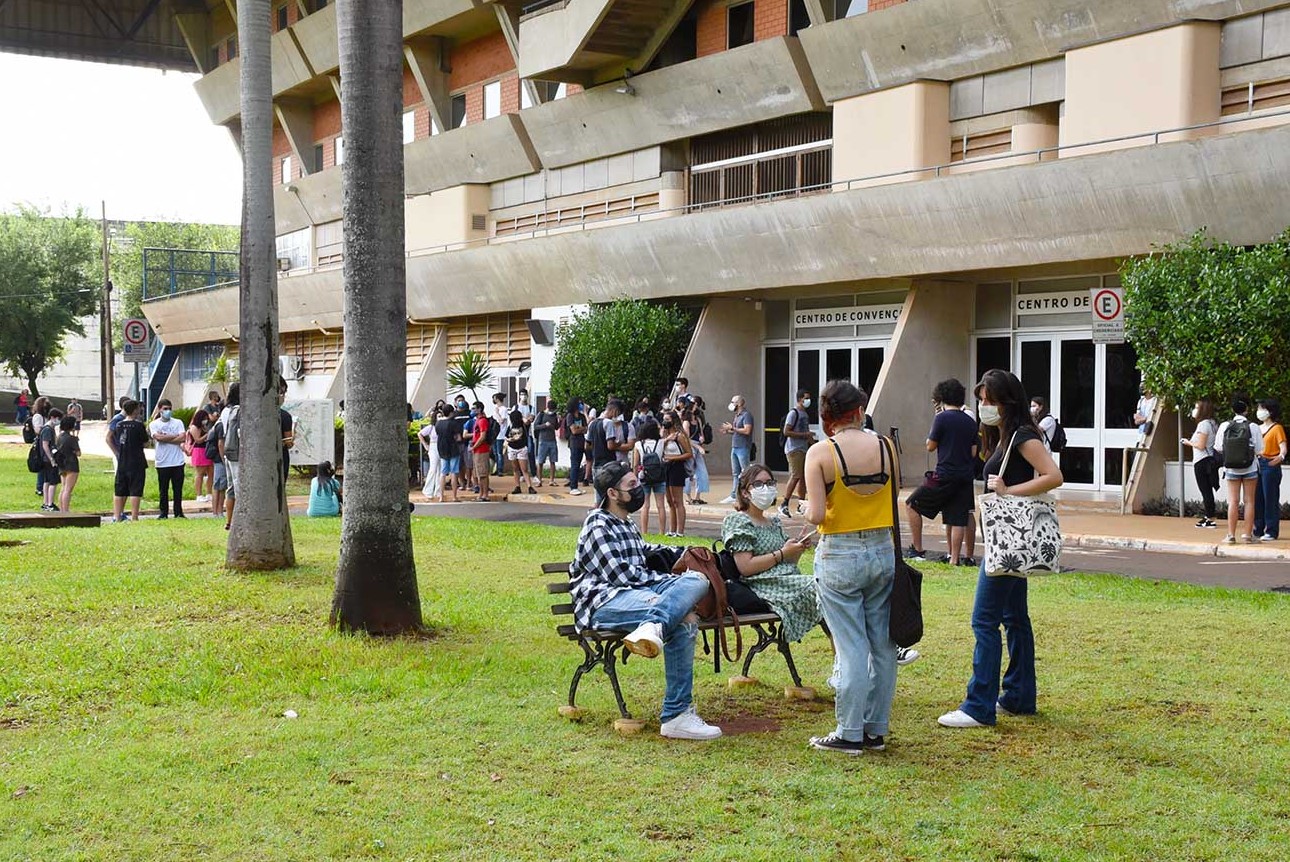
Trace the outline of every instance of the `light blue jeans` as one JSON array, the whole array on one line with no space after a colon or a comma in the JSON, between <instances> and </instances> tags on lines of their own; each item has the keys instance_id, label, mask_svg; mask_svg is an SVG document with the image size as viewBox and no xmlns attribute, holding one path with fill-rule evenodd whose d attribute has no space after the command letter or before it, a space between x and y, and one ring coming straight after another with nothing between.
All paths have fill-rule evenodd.
<instances>
[{"instance_id":1,"label":"light blue jeans","mask_svg":"<svg viewBox=\"0 0 1290 862\"><path fill-rule=\"evenodd\" d=\"M887 734L896 681L896 645L889 636L890 601L895 571L894 549L890 528L882 528L851 533L822 536L815 556L814 571L822 612L834 639L836 654L834 675L837 734L847 741L861 741L865 733L874 736Z\"/></svg>"},{"instance_id":2,"label":"light blue jeans","mask_svg":"<svg viewBox=\"0 0 1290 862\"><path fill-rule=\"evenodd\" d=\"M693 451L694 469L694 476L686 480L686 494L692 497L697 497L701 494L710 492L709 474L706 465L705 457L696 447Z\"/></svg>"},{"instance_id":3,"label":"light blue jeans","mask_svg":"<svg viewBox=\"0 0 1290 862\"><path fill-rule=\"evenodd\" d=\"M603 630L630 631L646 621L662 625L664 641L665 691L660 721L665 722L685 712L692 703L694 647L698 629L696 621L684 622L686 618L709 589L708 578L695 572L687 572L644 588L621 591L594 612L591 627Z\"/></svg>"},{"instance_id":4,"label":"light blue jeans","mask_svg":"<svg viewBox=\"0 0 1290 862\"><path fill-rule=\"evenodd\" d=\"M738 494L738 483L741 473L750 466L750 448L732 448L730 461L732 470L732 483L730 496L737 498Z\"/></svg>"}]
</instances>

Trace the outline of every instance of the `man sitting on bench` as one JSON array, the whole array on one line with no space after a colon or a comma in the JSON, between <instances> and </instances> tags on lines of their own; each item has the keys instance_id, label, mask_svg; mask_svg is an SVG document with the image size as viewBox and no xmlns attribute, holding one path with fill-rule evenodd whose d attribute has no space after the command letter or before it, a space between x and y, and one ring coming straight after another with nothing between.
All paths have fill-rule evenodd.
<instances>
[{"instance_id":1,"label":"man sitting on bench","mask_svg":"<svg viewBox=\"0 0 1290 862\"><path fill-rule=\"evenodd\" d=\"M653 571L646 564L646 555L664 546L646 545L630 516L644 503L645 491L634 472L624 462L611 462L595 471L594 486L603 503L588 514L578 541L575 559L570 568L571 591L578 630L630 631L623 639L626 649L648 659L664 653L666 687L661 716L661 736L677 739L707 740L721 736L720 728L705 723L696 713L692 701L694 651L698 625L692 609L710 588L706 577L693 571L678 575Z\"/></svg>"}]
</instances>

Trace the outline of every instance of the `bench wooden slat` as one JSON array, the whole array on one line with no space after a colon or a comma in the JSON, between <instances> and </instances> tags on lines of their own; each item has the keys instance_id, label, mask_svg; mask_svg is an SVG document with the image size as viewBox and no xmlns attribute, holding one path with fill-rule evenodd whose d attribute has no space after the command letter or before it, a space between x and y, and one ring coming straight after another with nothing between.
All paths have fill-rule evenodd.
<instances>
[{"instance_id":1,"label":"bench wooden slat","mask_svg":"<svg viewBox=\"0 0 1290 862\"><path fill-rule=\"evenodd\" d=\"M574 612L574 605L571 603L564 603L553 605L551 609L553 615L572 615Z\"/></svg>"},{"instance_id":2,"label":"bench wooden slat","mask_svg":"<svg viewBox=\"0 0 1290 862\"><path fill-rule=\"evenodd\" d=\"M571 583L567 581L557 583L550 583L546 585L546 589L549 594L558 594L571 592Z\"/></svg>"},{"instance_id":3,"label":"bench wooden slat","mask_svg":"<svg viewBox=\"0 0 1290 862\"><path fill-rule=\"evenodd\" d=\"M571 564L567 561L562 563L546 563L542 564L541 569L543 574L567 573Z\"/></svg>"}]
</instances>

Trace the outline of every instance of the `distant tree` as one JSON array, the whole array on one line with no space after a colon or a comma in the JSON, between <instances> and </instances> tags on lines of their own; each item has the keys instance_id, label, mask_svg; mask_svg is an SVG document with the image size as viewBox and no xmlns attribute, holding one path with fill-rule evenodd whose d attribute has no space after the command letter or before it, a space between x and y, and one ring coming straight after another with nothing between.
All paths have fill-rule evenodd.
<instances>
[{"instance_id":1,"label":"distant tree","mask_svg":"<svg viewBox=\"0 0 1290 862\"><path fill-rule=\"evenodd\" d=\"M98 312L101 277L100 241L97 226L78 209L74 214L54 217L30 207L19 206L14 213L0 214L0 303L4 313L0 317L0 359L13 375L26 377L32 396L39 396L38 377L62 357L67 334L85 335L82 319Z\"/></svg>"},{"instance_id":2,"label":"distant tree","mask_svg":"<svg viewBox=\"0 0 1290 862\"><path fill-rule=\"evenodd\" d=\"M1125 289L1126 336L1135 348L1144 384L1175 404L1186 404L1203 397L1223 399L1237 393L1283 399L1290 395L1290 229L1270 242L1243 248L1215 241L1203 231L1149 256L1123 262L1120 276Z\"/></svg>"},{"instance_id":3,"label":"distant tree","mask_svg":"<svg viewBox=\"0 0 1290 862\"><path fill-rule=\"evenodd\" d=\"M173 222L131 222L125 228L124 233L113 241L111 268L114 291L120 304L120 313L123 318L142 317L141 308L143 277L143 249L150 248L235 251L239 248L240 234L238 226ZM119 344L120 334L115 332L114 336Z\"/></svg>"},{"instance_id":4,"label":"distant tree","mask_svg":"<svg viewBox=\"0 0 1290 862\"><path fill-rule=\"evenodd\" d=\"M672 306L625 299L592 308L560 326L551 379L551 395L557 404L564 404L570 396L579 396L598 406L604 405L606 394L613 393L631 402L645 396L656 397L668 391L683 359L693 318L690 312Z\"/></svg>"}]
</instances>

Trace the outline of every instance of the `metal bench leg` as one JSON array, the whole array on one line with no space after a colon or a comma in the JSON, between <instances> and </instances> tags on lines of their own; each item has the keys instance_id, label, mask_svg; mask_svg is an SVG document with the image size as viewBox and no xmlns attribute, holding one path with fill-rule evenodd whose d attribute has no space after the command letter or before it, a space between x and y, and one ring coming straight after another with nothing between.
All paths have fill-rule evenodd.
<instances>
[{"instance_id":1,"label":"metal bench leg","mask_svg":"<svg viewBox=\"0 0 1290 862\"><path fill-rule=\"evenodd\" d=\"M798 700L811 701L815 699L817 693L813 687L804 687L792 657L790 645L784 635L782 623L777 631L776 644L778 650L782 655L795 685L785 688L785 696L791 700Z\"/></svg>"},{"instance_id":2,"label":"metal bench leg","mask_svg":"<svg viewBox=\"0 0 1290 862\"><path fill-rule=\"evenodd\" d=\"M616 671L615 662L615 653L622 645L621 640L610 643L602 649L604 653L601 663L602 668L609 677L622 718L627 719L632 718L626 706Z\"/></svg>"},{"instance_id":3,"label":"metal bench leg","mask_svg":"<svg viewBox=\"0 0 1290 862\"><path fill-rule=\"evenodd\" d=\"M775 640L773 623L770 632L761 624L752 624L758 635L757 643L750 648L745 657L741 675L747 678L753 660L757 655L769 647Z\"/></svg>"}]
</instances>

